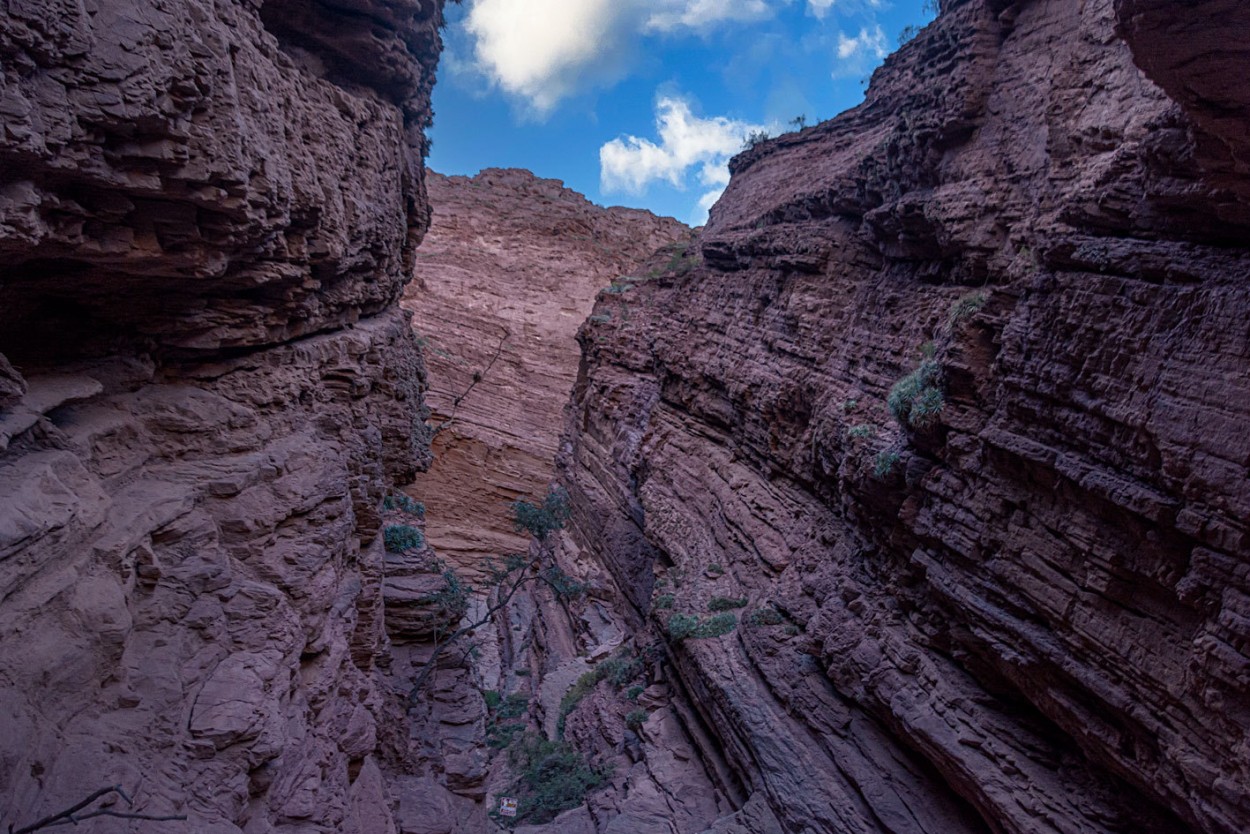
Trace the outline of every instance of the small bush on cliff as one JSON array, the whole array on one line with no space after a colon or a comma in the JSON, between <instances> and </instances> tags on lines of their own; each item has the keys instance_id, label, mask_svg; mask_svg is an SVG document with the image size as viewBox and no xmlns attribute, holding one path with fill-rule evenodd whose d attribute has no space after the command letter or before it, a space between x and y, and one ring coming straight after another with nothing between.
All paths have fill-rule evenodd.
<instances>
[{"instance_id":1,"label":"small bush on cliff","mask_svg":"<svg viewBox=\"0 0 1250 834\"><path fill-rule=\"evenodd\" d=\"M540 542L545 542L551 533L563 528L571 514L568 493L561 487L555 486L550 488L542 503L537 505L520 498L511 504L515 530L527 532Z\"/></svg>"},{"instance_id":2,"label":"small bush on cliff","mask_svg":"<svg viewBox=\"0 0 1250 834\"><path fill-rule=\"evenodd\" d=\"M917 369L894 385L889 394L887 403L891 412L902 426L916 429L923 429L933 425L945 404L942 388L943 380L941 366L935 359L927 358L921 361Z\"/></svg>"},{"instance_id":3,"label":"small bush on cliff","mask_svg":"<svg viewBox=\"0 0 1250 834\"><path fill-rule=\"evenodd\" d=\"M723 613L704 619L697 616L677 613L671 616L667 624L667 630L670 638L675 641L681 641L687 639L703 639L719 637L736 629L737 619L733 613Z\"/></svg>"},{"instance_id":4,"label":"small bush on cliff","mask_svg":"<svg viewBox=\"0 0 1250 834\"><path fill-rule=\"evenodd\" d=\"M383 510L390 511L398 510L414 516L418 518L424 518L426 509L423 503L415 500L408 496L403 494L399 495L388 495L383 500Z\"/></svg>"},{"instance_id":5,"label":"small bush on cliff","mask_svg":"<svg viewBox=\"0 0 1250 834\"><path fill-rule=\"evenodd\" d=\"M769 606L758 609L750 614L747 618L748 624L754 627L759 627L780 625L785 622L785 617L775 608Z\"/></svg>"},{"instance_id":6,"label":"small bush on cliff","mask_svg":"<svg viewBox=\"0 0 1250 834\"><path fill-rule=\"evenodd\" d=\"M710 612L722 612L744 607L748 604L747 598L729 598L721 596L715 596L710 601L707 607Z\"/></svg>"},{"instance_id":7,"label":"small bush on cliff","mask_svg":"<svg viewBox=\"0 0 1250 834\"><path fill-rule=\"evenodd\" d=\"M424 542L424 536L418 528L408 525L388 525L383 532L385 550L394 553L402 553L408 550L420 548Z\"/></svg>"},{"instance_id":8,"label":"small bush on cliff","mask_svg":"<svg viewBox=\"0 0 1250 834\"><path fill-rule=\"evenodd\" d=\"M874 462L873 475L877 480L882 480L889 476L894 470L900 459L898 451L886 450L879 453L876 457Z\"/></svg>"},{"instance_id":9,"label":"small bush on cliff","mask_svg":"<svg viewBox=\"0 0 1250 834\"><path fill-rule=\"evenodd\" d=\"M645 709L640 708L630 711L625 717L625 724L632 729L638 729L646 722L649 715Z\"/></svg>"},{"instance_id":10,"label":"small bush on cliff","mask_svg":"<svg viewBox=\"0 0 1250 834\"><path fill-rule=\"evenodd\" d=\"M581 805L589 792L605 782L609 774L605 769L594 767L573 746L561 741L550 741L536 734L526 734L510 747L510 761L518 776L509 793L518 799L517 815L513 818L503 818L495 810L490 815L500 825L541 824L550 822L561 812Z\"/></svg>"}]
</instances>

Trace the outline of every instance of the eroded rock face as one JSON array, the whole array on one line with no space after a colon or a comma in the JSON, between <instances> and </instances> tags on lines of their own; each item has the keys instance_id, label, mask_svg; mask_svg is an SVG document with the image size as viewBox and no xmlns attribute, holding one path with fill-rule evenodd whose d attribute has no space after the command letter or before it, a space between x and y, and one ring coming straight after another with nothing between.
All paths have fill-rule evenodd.
<instances>
[{"instance_id":1,"label":"eroded rock face","mask_svg":"<svg viewBox=\"0 0 1250 834\"><path fill-rule=\"evenodd\" d=\"M385 651L379 503L428 461L421 357L397 300L428 217L420 162L442 10L437 0L104 2L11 3L0 17L0 257L0 513L0 801L5 821L19 827L109 784L126 787L143 813L188 815L187 823L135 823L142 831L385 831L392 825L389 800L376 758L382 694L376 663Z\"/></svg>"},{"instance_id":2,"label":"eroded rock face","mask_svg":"<svg viewBox=\"0 0 1250 834\"><path fill-rule=\"evenodd\" d=\"M1226 95L1214 102L1187 73L1216 79L1196 37L1144 54L1202 13L1162 3L1060 0L947 2L943 15L876 72L866 103L830 122L773 140L736 158L733 179L698 242L702 257L630 292L628 327L618 298L602 298L581 335L584 356L561 465L576 507L573 526L582 553L610 567L624 593L661 633L673 613L703 617L740 601L737 630L719 638L668 640L678 683L712 735L704 762L725 754L749 809L766 805L787 830L854 832L1240 832L1250 827L1250 715L1246 710L1250 581L1250 342L1246 199L1237 144L1250 127L1231 103L1247 94L1238 74L1221 76ZM1244 29L1219 37L1244 49Z\"/></svg>"},{"instance_id":3,"label":"eroded rock face","mask_svg":"<svg viewBox=\"0 0 1250 834\"><path fill-rule=\"evenodd\" d=\"M413 487L428 504L431 541L451 563L471 571L484 558L528 549L528 541L511 527L508 504L520 496L540 499L551 480L563 408L578 368L577 330L592 308L596 294L633 271L659 247L688 239L689 229L676 220L633 209L597 207L556 180L539 179L527 171L488 169L471 178L428 176L434 219L417 259L416 278L406 291L404 305L413 311L413 327L429 345L431 423L442 428L434 442L436 462Z\"/></svg>"}]
</instances>

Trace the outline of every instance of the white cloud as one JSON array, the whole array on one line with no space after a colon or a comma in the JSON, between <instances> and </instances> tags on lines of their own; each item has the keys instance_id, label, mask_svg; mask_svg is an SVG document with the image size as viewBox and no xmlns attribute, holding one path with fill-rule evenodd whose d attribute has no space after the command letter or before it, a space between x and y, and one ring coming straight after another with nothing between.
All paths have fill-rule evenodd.
<instances>
[{"instance_id":1,"label":"white cloud","mask_svg":"<svg viewBox=\"0 0 1250 834\"><path fill-rule=\"evenodd\" d=\"M641 4L652 6L658 5L666 7L652 13L647 20L647 28L667 32L683 28L699 30L727 21L747 21L772 16L771 4L765 0L661 0L657 2Z\"/></svg>"},{"instance_id":2,"label":"white cloud","mask_svg":"<svg viewBox=\"0 0 1250 834\"><path fill-rule=\"evenodd\" d=\"M707 212L729 182L728 160L742 148L745 137L753 132L764 130L764 126L721 117L705 118L694 115L689 101L673 96L661 96L656 103L656 126L658 142L630 135L619 137L603 145L600 150L601 190L605 193L625 193L641 195L653 184L663 182L681 190L687 188L693 171L698 184L706 189L698 202L699 211L694 219L695 224L703 222Z\"/></svg>"},{"instance_id":3,"label":"white cloud","mask_svg":"<svg viewBox=\"0 0 1250 834\"><path fill-rule=\"evenodd\" d=\"M644 34L700 34L723 22L759 20L772 15L776 6L793 0L471 0L464 25L474 42L474 64L477 71L506 92L525 100L541 115L550 112L560 100L587 88L616 81L629 70L631 49Z\"/></svg>"},{"instance_id":4,"label":"white cloud","mask_svg":"<svg viewBox=\"0 0 1250 834\"><path fill-rule=\"evenodd\" d=\"M506 92L526 99L541 113L549 112L559 100L575 92L587 69L593 68L596 82L609 78L621 69L626 46L627 26L633 10L618 0L474 0L464 25L475 40L474 50L477 68Z\"/></svg>"},{"instance_id":5,"label":"white cloud","mask_svg":"<svg viewBox=\"0 0 1250 834\"><path fill-rule=\"evenodd\" d=\"M838 39L837 54L840 59L847 60L874 57L879 60L885 57L888 53L886 37L881 27L877 24L871 31L867 27L862 28L857 36L849 37L844 33L839 32Z\"/></svg>"},{"instance_id":6,"label":"white cloud","mask_svg":"<svg viewBox=\"0 0 1250 834\"><path fill-rule=\"evenodd\" d=\"M818 19L823 19L834 5L837 0L808 0L808 12Z\"/></svg>"}]
</instances>

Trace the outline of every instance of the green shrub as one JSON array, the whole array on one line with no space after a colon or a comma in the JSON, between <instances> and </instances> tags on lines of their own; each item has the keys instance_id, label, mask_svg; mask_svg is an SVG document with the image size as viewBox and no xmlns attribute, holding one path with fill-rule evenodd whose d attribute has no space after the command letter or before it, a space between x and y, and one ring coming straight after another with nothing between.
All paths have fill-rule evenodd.
<instances>
[{"instance_id":1,"label":"green shrub","mask_svg":"<svg viewBox=\"0 0 1250 834\"><path fill-rule=\"evenodd\" d=\"M584 674L569 688L561 699L560 710L559 729L562 735L564 718L574 710L583 698L591 692L600 682L605 680L618 690L626 684L635 679L643 673L643 665L640 659L623 654L618 654L603 660L592 669Z\"/></svg>"},{"instance_id":2,"label":"green shrub","mask_svg":"<svg viewBox=\"0 0 1250 834\"><path fill-rule=\"evenodd\" d=\"M737 622L736 616L731 613L723 613L704 619L697 616L677 613L671 616L667 624L667 630L671 640L680 641L687 639L701 639L719 637L732 631L736 628Z\"/></svg>"},{"instance_id":3,"label":"green shrub","mask_svg":"<svg viewBox=\"0 0 1250 834\"><path fill-rule=\"evenodd\" d=\"M487 707L492 711L498 708L502 700L501 694L495 690L484 690L482 694Z\"/></svg>"},{"instance_id":4,"label":"green shrub","mask_svg":"<svg viewBox=\"0 0 1250 834\"><path fill-rule=\"evenodd\" d=\"M408 525L389 525L384 528L383 536L385 549L389 552L396 553L402 553L408 550L420 548L424 542L423 534L418 528Z\"/></svg>"},{"instance_id":5,"label":"green shrub","mask_svg":"<svg viewBox=\"0 0 1250 834\"><path fill-rule=\"evenodd\" d=\"M491 722L487 729L487 745L494 749L503 749L509 747L515 738L525 730L525 725L521 723L498 724Z\"/></svg>"},{"instance_id":6,"label":"green shrub","mask_svg":"<svg viewBox=\"0 0 1250 834\"><path fill-rule=\"evenodd\" d=\"M723 566L718 563L714 563L709 565L706 572L711 575L719 577L725 573Z\"/></svg>"},{"instance_id":7,"label":"green shrub","mask_svg":"<svg viewBox=\"0 0 1250 834\"><path fill-rule=\"evenodd\" d=\"M419 518L424 518L426 512L426 508L422 502L417 501L406 495L401 494L399 495L388 495L383 500L383 510L388 511L399 510Z\"/></svg>"},{"instance_id":8,"label":"green shrub","mask_svg":"<svg viewBox=\"0 0 1250 834\"><path fill-rule=\"evenodd\" d=\"M707 607L709 611L716 612L720 612L745 607L748 602L747 598L729 598L721 596L715 596L710 601Z\"/></svg>"},{"instance_id":9,"label":"green shrub","mask_svg":"<svg viewBox=\"0 0 1250 834\"><path fill-rule=\"evenodd\" d=\"M626 693L627 700L636 701L645 690L645 687L640 685L630 686Z\"/></svg>"},{"instance_id":10,"label":"green shrub","mask_svg":"<svg viewBox=\"0 0 1250 834\"><path fill-rule=\"evenodd\" d=\"M570 745L561 741L550 741L538 734L526 734L510 747L509 755L511 763L518 776L509 793L518 799L518 812L515 818L502 818L494 811L491 815L498 823L511 826L523 823L540 824L550 822L561 812L581 805L589 792L606 781L608 774L602 769L594 767Z\"/></svg>"},{"instance_id":11,"label":"green shrub","mask_svg":"<svg viewBox=\"0 0 1250 834\"><path fill-rule=\"evenodd\" d=\"M853 439L863 439L871 437L875 435L876 431L875 427L869 424L859 424L848 429L847 434L848 438Z\"/></svg>"},{"instance_id":12,"label":"green shrub","mask_svg":"<svg viewBox=\"0 0 1250 834\"><path fill-rule=\"evenodd\" d=\"M520 498L511 505L515 528L518 532L525 531L542 543L552 533L563 528L571 514L568 493L561 487L555 486L550 488L541 505L536 505Z\"/></svg>"},{"instance_id":13,"label":"green shrub","mask_svg":"<svg viewBox=\"0 0 1250 834\"><path fill-rule=\"evenodd\" d=\"M750 614L747 618L748 624L754 627L771 626L779 625L785 622L785 617L773 607L769 606L758 609Z\"/></svg>"},{"instance_id":14,"label":"green shrub","mask_svg":"<svg viewBox=\"0 0 1250 834\"><path fill-rule=\"evenodd\" d=\"M875 459L873 471L873 476L879 480L883 479L890 475L900 460L900 456L898 452L890 450L879 452Z\"/></svg>"},{"instance_id":15,"label":"green shrub","mask_svg":"<svg viewBox=\"0 0 1250 834\"><path fill-rule=\"evenodd\" d=\"M526 714L529 702L529 697L522 693L512 693L503 699L502 703L498 704L498 715L500 719L509 719L520 718Z\"/></svg>"},{"instance_id":16,"label":"green shrub","mask_svg":"<svg viewBox=\"0 0 1250 834\"><path fill-rule=\"evenodd\" d=\"M669 592L656 597L653 607L657 610L664 610L671 609L675 602L675 596Z\"/></svg>"},{"instance_id":17,"label":"green shrub","mask_svg":"<svg viewBox=\"0 0 1250 834\"><path fill-rule=\"evenodd\" d=\"M649 715L645 709L640 708L630 711L625 717L625 722L628 727L636 729L641 727L646 721Z\"/></svg>"},{"instance_id":18,"label":"green shrub","mask_svg":"<svg viewBox=\"0 0 1250 834\"><path fill-rule=\"evenodd\" d=\"M932 424L944 406L943 379L940 363L932 359L923 359L917 369L893 386L886 401L891 412L901 425L922 430Z\"/></svg>"},{"instance_id":19,"label":"green shrub","mask_svg":"<svg viewBox=\"0 0 1250 834\"><path fill-rule=\"evenodd\" d=\"M581 597L592 587L587 583L582 583L575 580L557 566L553 565L542 570L540 576L558 597L571 599Z\"/></svg>"}]
</instances>

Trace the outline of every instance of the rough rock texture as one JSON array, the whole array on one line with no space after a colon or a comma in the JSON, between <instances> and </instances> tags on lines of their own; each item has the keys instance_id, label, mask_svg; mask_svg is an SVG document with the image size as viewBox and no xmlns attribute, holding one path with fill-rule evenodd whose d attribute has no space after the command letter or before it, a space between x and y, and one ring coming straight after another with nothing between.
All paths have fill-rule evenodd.
<instances>
[{"instance_id":1,"label":"rough rock texture","mask_svg":"<svg viewBox=\"0 0 1250 834\"><path fill-rule=\"evenodd\" d=\"M124 785L144 813L189 815L186 823L93 822L96 831L390 831L391 810L378 763L377 719L384 702L377 665L385 650L379 503L428 459L421 358L398 299L428 215L420 163L442 11L438 0L215 0L6 3L0 24L0 258L0 543L0 814L18 827L106 785Z\"/></svg>"},{"instance_id":2,"label":"rough rock texture","mask_svg":"<svg viewBox=\"0 0 1250 834\"><path fill-rule=\"evenodd\" d=\"M787 830L830 832L1147 832L1229 834L1250 829L1250 299L1245 154L1244 3L1111 0L947 1L942 16L876 72L865 104L830 122L762 144L735 159L733 178L690 258L623 297L603 297L581 335L584 354L561 465L575 503L573 531L580 559L608 566L631 604L662 633L674 613L704 617L741 599L736 630L716 638L667 639L676 684L708 734L699 757L745 815L767 806ZM767 826L723 820L711 830L768 830Z\"/></svg>"},{"instance_id":3,"label":"rough rock texture","mask_svg":"<svg viewBox=\"0 0 1250 834\"><path fill-rule=\"evenodd\" d=\"M563 409L576 374L579 354L575 336L598 294L661 246L688 238L687 226L640 210L597 207L556 180L538 179L527 171L488 169L471 178L429 175L433 223L417 257L416 279L406 291L404 305L414 312L413 326L429 346L431 424L445 427L434 440L435 462L413 488L428 503L431 543L453 563L468 568L485 557L526 550L527 544L509 523L507 504L521 495L541 496L551 480Z\"/></svg>"}]
</instances>

